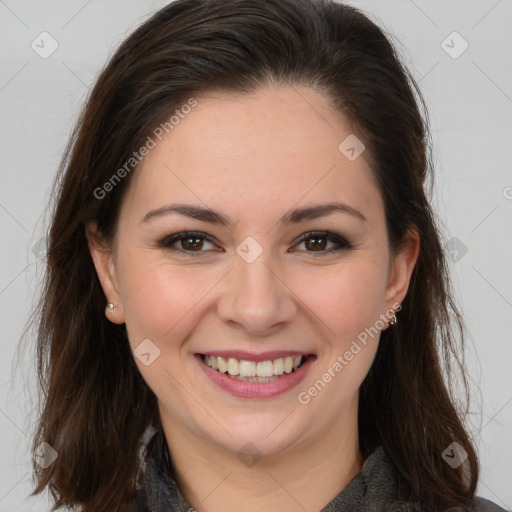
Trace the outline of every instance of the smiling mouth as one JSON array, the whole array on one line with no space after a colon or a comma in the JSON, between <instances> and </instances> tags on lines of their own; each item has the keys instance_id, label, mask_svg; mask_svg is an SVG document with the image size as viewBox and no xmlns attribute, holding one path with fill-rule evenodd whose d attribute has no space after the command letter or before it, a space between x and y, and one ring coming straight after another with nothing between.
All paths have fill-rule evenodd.
<instances>
[{"instance_id":1,"label":"smiling mouth","mask_svg":"<svg viewBox=\"0 0 512 512\"><path fill-rule=\"evenodd\" d=\"M223 356L199 354L203 363L212 369L234 379L246 382L263 383L267 383L272 382L293 373L301 367L310 356L290 356L256 362L255 361L241 360L231 357L227 358Z\"/></svg>"}]
</instances>

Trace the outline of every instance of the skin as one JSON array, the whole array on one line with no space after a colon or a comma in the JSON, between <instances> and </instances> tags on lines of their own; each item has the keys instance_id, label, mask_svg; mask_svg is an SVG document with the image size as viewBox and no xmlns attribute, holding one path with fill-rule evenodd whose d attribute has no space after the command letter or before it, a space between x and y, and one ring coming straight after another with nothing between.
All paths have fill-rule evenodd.
<instances>
[{"instance_id":1,"label":"skin","mask_svg":"<svg viewBox=\"0 0 512 512\"><path fill-rule=\"evenodd\" d=\"M298 402L298 393L306 391L349 349L354 339L404 299L419 250L419 237L413 229L401 253L392 256L388 246L383 202L364 154L350 162L337 147L353 131L349 120L331 107L328 98L308 87L280 86L264 88L245 96L217 92L197 98L198 104L142 161L122 202L116 235L111 247L99 241L93 221L86 226L90 249L107 301L117 304L115 309L106 313L111 322L126 324L132 350L148 338L161 352L148 367L134 357L141 374L158 399L162 423L182 493L189 504L201 512L270 510L289 511L318 511L334 498L360 471L364 462L359 449L357 429L358 390L372 363L379 343L379 332L307 405ZM259 352L274 350L302 350L318 357L302 382L292 390L271 399L236 398L216 386L199 369L193 354L238 349ZM233 219L232 226L218 226L172 213L141 221L148 212L177 202L212 208ZM366 220L340 212L284 226L277 221L291 209L333 202L340 201L361 212ZM215 240L203 242L196 257L157 246L164 236L188 230L199 231ZM335 244L322 237L320 251L310 241L298 242L309 231L331 231L347 239L354 248L328 252ZM247 263L235 250L248 235L254 238L264 251L253 263ZM243 451L261 457L246 463L237 455L248 442ZM193 252L179 241L173 247Z\"/></svg>"}]
</instances>

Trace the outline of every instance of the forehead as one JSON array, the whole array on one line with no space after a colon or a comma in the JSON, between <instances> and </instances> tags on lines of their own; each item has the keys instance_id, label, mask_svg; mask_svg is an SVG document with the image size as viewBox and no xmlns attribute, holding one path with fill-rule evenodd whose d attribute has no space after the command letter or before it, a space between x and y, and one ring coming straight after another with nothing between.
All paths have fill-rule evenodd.
<instances>
[{"instance_id":1,"label":"forehead","mask_svg":"<svg viewBox=\"0 0 512 512\"><path fill-rule=\"evenodd\" d=\"M351 162L338 147L348 137L353 136L351 123L343 114L333 108L328 98L310 88L295 86L267 87L250 94L212 93L196 98L197 105L180 116L179 120L142 161L136 171L125 201L131 203L130 211L144 214L143 209L159 208L164 203L178 198L196 204L202 202L237 219L242 214L284 211L294 205L333 201L344 201L359 209L381 206L379 193L369 166L363 155Z\"/></svg>"}]
</instances>

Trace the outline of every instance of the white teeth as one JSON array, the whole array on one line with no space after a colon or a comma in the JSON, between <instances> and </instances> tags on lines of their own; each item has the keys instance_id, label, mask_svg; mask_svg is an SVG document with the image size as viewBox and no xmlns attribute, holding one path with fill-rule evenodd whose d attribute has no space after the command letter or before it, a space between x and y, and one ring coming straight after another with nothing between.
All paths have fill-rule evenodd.
<instances>
[{"instance_id":1,"label":"white teeth","mask_svg":"<svg viewBox=\"0 0 512 512\"><path fill-rule=\"evenodd\" d=\"M257 363L257 376L260 377L269 377L273 375L273 363L270 359L266 361L262 361Z\"/></svg>"},{"instance_id":2,"label":"white teeth","mask_svg":"<svg viewBox=\"0 0 512 512\"><path fill-rule=\"evenodd\" d=\"M284 373L288 374L298 369L303 359L301 355L256 362L245 360L239 360L235 358L226 358L219 356L208 355L204 357L204 362L213 369L217 370L221 373L227 373L235 378L252 382L269 382L276 379Z\"/></svg>"},{"instance_id":3,"label":"white teeth","mask_svg":"<svg viewBox=\"0 0 512 512\"><path fill-rule=\"evenodd\" d=\"M272 382L279 379L280 378L276 376L266 377L257 377L259 376L252 377L248 377L236 376L235 379L240 380L246 382L252 382L265 383Z\"/></svg>"},{"instance_id":4,"label":"white teeth","mask_svg":"<svg viewBox=\"0 0 512 512\"><path fill-rule=\"evenodd\" d=\"M282 375L284 372L284 362L283 358L278 358L273 361L274 373L276 375Z\"/></svg>"},{"instance_id":5,"label":"white teeth","mask_svg":"<svg viewBox=\"0 0 512 512\"><path fill-rule=\"evenodd\" d=\"M256 375L256 363L252 361L240 360L239 367L239 371L241 376L248 377L255 377Z\"/></svg>"},{"instance_id":6,"label":"white teeth","mask_svg":"<svg viewBox=\"0 0 512 512\"><path fill-rule=\"evenodd\" d=\"M218 371L222 373L226 373L228 371L227 360L222 357L217 357Z\"/></svg>"},{"instance_id":7,"label":"white teeth","mask_svg":"<svg viewBox=\"0 0 512 512\"><path fill-rule=\"evenodd\" d=\"M228 368L228 373L233 376L238 375L240 374L239 369L239 362L237 359L233 358L229 358L228 361L227 370Z\"/></svg>"}]
</instances>

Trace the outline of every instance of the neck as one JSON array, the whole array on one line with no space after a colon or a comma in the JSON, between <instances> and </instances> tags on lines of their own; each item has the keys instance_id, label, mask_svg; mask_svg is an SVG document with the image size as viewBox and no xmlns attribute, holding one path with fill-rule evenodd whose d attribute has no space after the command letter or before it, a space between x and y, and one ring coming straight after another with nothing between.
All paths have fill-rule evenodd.
<instances>
[{"instance_id":1,"label":"neck","mask_svg":"<svg viewBox=\"0 0 512 512\"><path fill-rule=\"evenodd\" d=\"M263 510L284 512L319 511L339 494L361 470L363 462L358 446L357 427L357 402L355 410L340 414L340 421L321 433L316 432L312 440L298 442L276 453L251 458L241 456L191 432L161 411L162 423L180 490L188 504L200 512L231 511L259 512Z\"/></svg>"}]
</instances>

